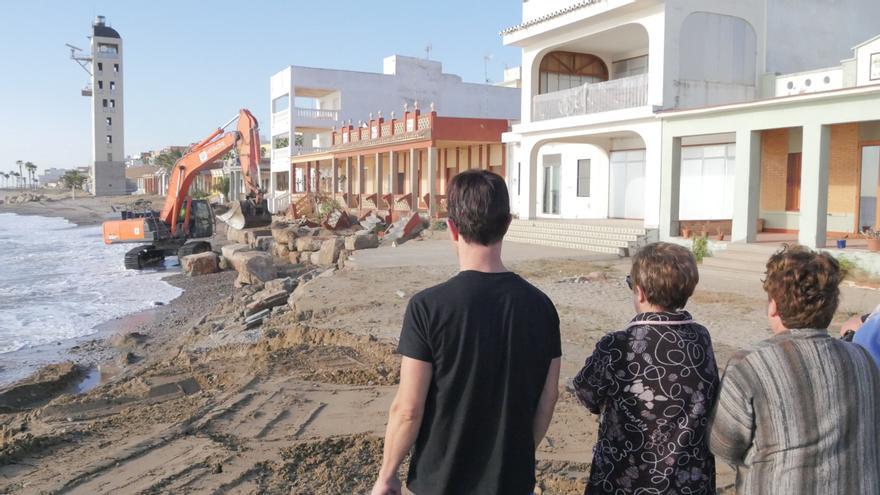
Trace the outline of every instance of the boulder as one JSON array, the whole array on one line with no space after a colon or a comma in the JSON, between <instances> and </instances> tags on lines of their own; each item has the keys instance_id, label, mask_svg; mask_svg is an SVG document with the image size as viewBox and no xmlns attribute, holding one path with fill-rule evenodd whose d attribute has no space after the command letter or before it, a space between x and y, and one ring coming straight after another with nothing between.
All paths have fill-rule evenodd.
<instances>
[{"instance_id":1,"label":"boulder","mask_svg":"<svg viewBox=\"0 0 880 495\"><path fill-rule=\"evenodd\" d=\"M228 270L232 267L228 258L221 256L220 255L218 262L218 267L220 271L224 271Z\"/></svg>"},{"instance_id":2,"label":"boulder","mask_svg":"<svg viewBox=\"0 0 880 495\"><path fill-rule=\"evenodd\" d=\"M344 268L345 264L348 259L349 255L350 254L348 250L344 250L340 251L339 256L337 262L337 268L340 269L340 270Z\"/></svg>"},{"instance_id":3,"label":"boulder","mask_svg":"<svg viewBox=\"0 0 880 495\"><path fill-rule=\"evenodd\" d=\"M296 264L300 263L300 253L296 251L293 251L289 253L288 258L291 264Z\"/></svg>"},{"instance_id":4,"label":"boulder","mask_svg":"<svg viewBox=\"0 0 880 495\"><path fill-rule=\"evenodd\" d=\"M320 264L320 254L319 250L314 252L308 253L303 253L302 257L308 255L310 263L316 265Z\"/></svg>"},{"instance_id":5,"label":"boulder","mask_svg":"<svg viewBox=\"0 0 880 495\"><path fill-rule=\"evenodd\" d=\"M262 236L255 238L254 243L255 249L266 252L273 252L275 244L274 238L270 235L271 236Z\"/></svg>"},{"instance_id":6,"label":"boulder","mask_svg":"<svg viewBox=\"0 0 880 495\"><path fill-rule=\"evenodd\" d=\"M235 282L237 286L248 285L261 284L276 278L277 272L271 256L266 253L254 251L236 253L232 258L232 265L238 272L238 276Z\"/></svg>"},{"instance_id":7,"label":"boulder","mask_svg":"<svg viewBox=\"0 0 880 495\"><path fill-rule=\"evenodd\" d=\"M295 278L291 277L286 277L282 278L278 278L265 283L265 291L269 291L276 292L282 290L288 293L292 292L298 286L298 282Z\"/></svg>"},{"instance_id":8,"label":"boulder","mask_svg":"<svg viewBox=\"0 0 880 495\"><path fill-rule=\"evenodd\" d=\"M287 244L281 244L276 241L275 242L273 250L273 254L277 257L287 259L290 252L289 248Z\"/></svg>"},{"instance_id":9,"label":"boulder","mask_svg":"<svg viewBox=\"0 0 880 495\"><path fill-rule=\"evenodd\" d=\"M193 276L203 275L217 272L219 269L218 257L216 253L210 251L202 253L185 256L180 259L182 271L188 275Z\"/></svg>"},{"instance_id":10,"label":"boulder","mask_svg":"<svg viewBox=\"0 0 880 495\"><path fill-rule=\"evenodd\" d=\"M324 266L335 264L339 257L339 253L345 248L345 241L340 236L324 241L320 249L317 264Z\"/></svg>"},{"instance_id":11,"label":"boulder","mask_svg":"<svg viewBox=\"0 0 880 495\"><path fill-rule=\"evenodd\" d=\"M249 246L241 243L232 244L226 245L221 248L221 252L222 256L228 260L231 260L236 253L250 251L253 249Z\"/></svg>"},{"instance_id":12,"label":"boulder","mask_svg":"<svg viewBox=\"0 0 880 495\"><path fill-rule=\"evenodd\" d=\"M229 227L227 230L227 239L236 243L243 244L247 244L246 231L233 228Z\"/></svg>"},{"instance_id":13,"label":"boulder","mask_svg":"<svg viewBox=\"0 0 880 495\"><path fill-rule=\"evenodd\" d=\"M278 228L274 226L271 230L273 239L274 239L277 245L285 245L289 248L294 245L298 236L296 227L286 226L282 228Z\"/></svg>"},{"instance_id":14,"label":"boulder","mask_svg":"<svg viewBox=\"0 0 880 495\"><path fill-rule=\"evenodd\" d=\"M289 296L289 292L283 289L277 290L264 289L264 290L254 296L255 300L247 305L245 309L245 316L246 318L263 311L274 307L286 304L287 300Z\"/></svg>"},{"instance_id":15,"label":"boulder","mask_svg":"<svg viewBox=\"0 0 880 495\"><path fill-rule=\"evenodd\" d=\"M256 228L252 229L246 229L242 231L245 233L245 243L252 246L252 247L256 247L257 243L257 239L261 237L270 237L271 239L272 234L271 229L261 228Z\"/></svg>"},{"instance_id":16,"label":"boulder","mask_svg":"<svg viewBox=\"0 0 880 495\"><path fill-rule=\"evenodd\" d=\"M301 237L296 239L296 250L302 252L310 252L319 251L322 246L323 240L315 237Z\"/></svg>"},{"instance_id":17,"label":"boulder","mask_svg":"<svg viewBox=\"0 0 880 495\"><path fill-rule=\"evenodd\" d=\"M349 251L376 248L379 246L379 241L378 236L374 233L369 233L369 234L349 236L345 240L345 249Z\"/></svg>"}]
</instances>

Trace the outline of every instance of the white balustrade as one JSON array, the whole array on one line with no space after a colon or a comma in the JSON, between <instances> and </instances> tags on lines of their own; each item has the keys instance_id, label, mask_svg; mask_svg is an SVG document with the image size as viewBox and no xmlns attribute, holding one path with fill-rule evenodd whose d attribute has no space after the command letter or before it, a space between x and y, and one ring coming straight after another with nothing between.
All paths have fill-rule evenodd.
<instances>
[{"instance_id":1,"label":"white balustrade","mask_svg":"<svg viewBox=\"0 0 880 495\"><path fill-rule=\"evenodd\" d=\"M647 105L648 83L648 74L643 74L629 77L597 83L587 84L569 89L538 95L533 98L533 121L539 121L571 116L584 115L643 106Z\"/></svg>"}]
</instances>

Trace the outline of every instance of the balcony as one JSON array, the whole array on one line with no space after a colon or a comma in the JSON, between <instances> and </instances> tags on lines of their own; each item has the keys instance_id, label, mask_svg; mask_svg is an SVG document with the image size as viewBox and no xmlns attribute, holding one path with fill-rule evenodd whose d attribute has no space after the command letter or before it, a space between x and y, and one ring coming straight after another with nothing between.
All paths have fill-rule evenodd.
<instances>
[{"instance_id":1,"label":"balcony","mask_svg":"<svg viewBox=\"0 0 880 495\"><path fill-rule=\"evenodd\" d=\"M339 110L334 110L307 108L293 107L294 117L331 121L334 122L339 120Z\"/></svg>"},{"instance_id":2,"label":"balcony","mask_svg":"<svg viewBox=\"0 0 880 495\"><path fill-rule=\"evenodd\" d=\"M271 163L278 163L289 162L289 147L283 147L285 148L273 149L271 155Z\"/></svg>"},{"instance_id":3,"label":"balcony","mask_svg":"<svg viewBox=\"0 0 880 495\"><path fill-rule=\"evenodd\" d=\"M272 118L271 125L272 129L283 130L289 127L290 120L289 113L284 111L280 111L282 112L273 113Z\"/></svg>"},{"instance_id":4,"label":"balcony","mask_svg":"<svg viewBox=\"0 0 880 495\"><path fill-rule=\"evenodd\" d=\"M638 107L647 105L648 85L648 73L599 83L588 84L565 90L538 95L533 98L533 121L540 121L573 116L587 115L597 113Z\"/></svg>"},{"instance_id":5,"label":"balcony","mask_svg":"<svg viewBox=\"0 0 880 495\"><path fill-rule=\"evenodd\" d=\"M315 153L320 153L329 151L331 149L328 147L300 146L295 146L293 150L293 155L301 155Z\"/></svg>"}]
</instances>

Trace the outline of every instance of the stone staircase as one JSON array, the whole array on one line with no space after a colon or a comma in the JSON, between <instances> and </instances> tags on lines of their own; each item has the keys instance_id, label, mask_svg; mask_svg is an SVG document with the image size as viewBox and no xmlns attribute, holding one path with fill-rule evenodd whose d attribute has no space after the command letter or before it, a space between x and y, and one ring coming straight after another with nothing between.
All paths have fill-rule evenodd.
<instances>
[{"instance_id":1,"label":"stone staircase","mask_svg":"<svg viewBox=\"0 0 880 495\"><path fill-rule=\"evenodd\" d=\"M765 245L755 244L727 243L725 249L717 249L713 251L713 255L704 258L700 268L700 272L707 271L721 273L732 278L751 280L758 278L762 279L765 273L767 261L771 255L779 249L780 245L773 243Z\"/></svg>"},{"instance_id":2,"label":"stone staircase","mask_svg":"<svg viewBox=\"0 0 880 495\"><path fill-rule=\"evenodd\" d=\"M628 256L641 246L647 244L652 233L643 228L624 225L616 225L612 222L601 222L593 223L577 221L570 222L551 220L528 220L514 219L505 238L506 241L580 250L599 253L615 254L619 256Z\"/></svg>"}]
</instances>

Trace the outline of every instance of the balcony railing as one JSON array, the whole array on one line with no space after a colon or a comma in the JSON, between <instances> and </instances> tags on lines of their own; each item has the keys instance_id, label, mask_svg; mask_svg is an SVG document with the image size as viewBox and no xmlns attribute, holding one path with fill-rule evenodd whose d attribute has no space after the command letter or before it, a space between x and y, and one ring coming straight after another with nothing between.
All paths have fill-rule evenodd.
<instances>
[{"instance_id":1,"label":"balcony railing","mask_svg":"<svg viewBox=\"0 0 880 495\"><path fill-rule=\"evenodd\" d=\"M335 121L339 120L339 111L335 110L304 108L294 107L294 116L302 118L309 118L322 120Z\"/></svg>"},{"instance_id":2,"label":"balcony railing","mask_svg":"<svg viewBox=\"0 0 880 495\"><path fill-rule=\"evenodd\" d=\"M289 116L289 112L277 112L272 115L272 120L271 124L273 129L281 129L288 128L290 123Z\"/></svg>"},{"instance_id":3,"label":"balcony railing","mask_svg":"<svg viewBox=\"0 0 880 495\"><path fill-rule=\"evenodd\" d=\"M315 153L319 153L329 151L329 147L300 146L299 146L295 146L293 150L293 155L299 155Z\"/></svg>"},{"instance_id":4,"label":"balcony railing","mask_svg":"<svg viewBox=\"0 0 880 495\"><path fill-rule=\"evenodd\" d=\"M539 121L572 116L585 115L609 111L643 106L647 105L648 83L648 74L643 74L599 83L586 84L575 88L538 95L533 98L533 121Z\"/></svg>"},{"instance_id":5,"label":"balcony railing","mask_svg":"<svg viewBox=\"0 0 880 495\"><path fill-rule=\"evenodd\" d=\"M289 162L289 148L285 147L286 148L281 148L272 150L271 159L272 163L285 162Z\"/></svg>"}]
</instances>

